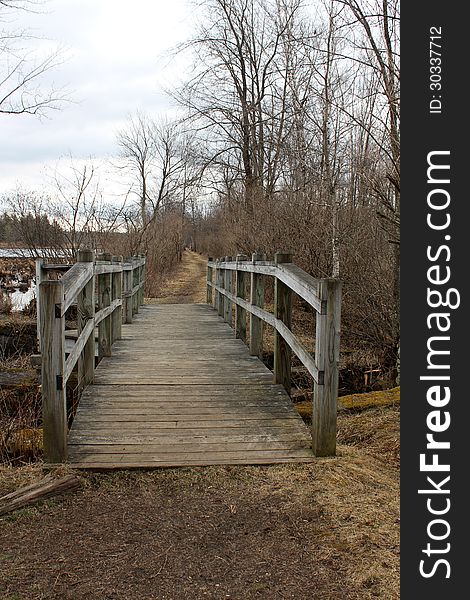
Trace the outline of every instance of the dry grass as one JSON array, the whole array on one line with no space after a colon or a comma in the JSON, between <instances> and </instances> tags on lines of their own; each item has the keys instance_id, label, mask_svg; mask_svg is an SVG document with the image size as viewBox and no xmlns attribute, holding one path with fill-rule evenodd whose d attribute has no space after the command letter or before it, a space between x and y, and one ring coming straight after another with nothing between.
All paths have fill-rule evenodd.
<instances>
[{"instance_id":1,"label":"dry grass","mask_svg":"<svg viewBox=\"0 0 470 600\"><path fill-rule=\"evenodd\" d=\"M398 474L359 449L340 446L338 458L319 460L313 464L260 467L217 467L158 470L150 472L123 472L106 475L82 475L83 490L14 513L2 521L0 543L7 550L0 556L0 597L72 599L79 600L92 597L97 600L134 598L180 600L204 598L242 600L267 599L368 600L374 598L399 599L398 560ZM0 471L0 487L6 491L40 477L40 470L30 468Z\"/></svg>"},{"instance_id":2,"label":"dry grass","mask_svg":"<svg viewBox=\"0 0 470 600\"><path fill-rule=\"evenodd\" d=\"M369 408L396 406L400 405L400 387L391 388L391 389L369 392L370 393L354 394L343 396L339 399L341 406L346 409L353 410L363 410Z\"/></svg>"},{"instance_id":3,"label":"dry grass","mask_svg":"<svg viewBox=\"0 0 470 600\"><path fill-rule=\"evenodd\" d=\"M400 386L389 390L344 396L339 399L340 405L338 416L338 433L337 438L339 443L363 449L379 460L391 466L399 466L400 458L400 433L399 429L400 413L399 407L400 401ZM294 406L305 421L311 424L312 401L297 402Z\"/></svg>"},{"instance_id":4,"label":"dry grass","mask_svg":"<svg viewBox=\"0 0 470 600\"><path fill-rule=\"evenodd\" d=\"M5 340L0 353L0 462L12 459L18 461L27 461L33 459L41 453L42 442L38 428L41 418L41 403L38 377L36 371L31 367L30 354L36 343L36 324L31 318L24 315L14 313L9 317L4 316L0 318L0 334Z\"/></svg>"},{"instance_id":5,"label":"dry grass","mask_svg":"<svg viewBox=\"0 0 470 600\"><path fill-rule=\"evenodd\" d=\"M350 414L341 413L338 418L338 442L365 450L379 460L391 466L395 465L398 469L400 462L400 431L399 427L400 413L398 407L368 409L360 413Z\"/></svg>"},{"instance_id":6,"label":"dry grass","mask_svg":"<svg viewBox=\"0 0 470 600\"><path fill-rule=\"evenodd\" d=\"M146 304L181 304L202 303L206 302L206 280L207 258L189 250L185 250L183 254L181 262L171 276L164 280L159 288L158 294L158 298L149 298L145 300Z\"/></svg>"},{"instance_id":7,"label":"dry grass","mask_svg":"<svg viewBox=\"0 0 470 600\"><path fill-rule=\"evenodd\" d=\"M374 598L399 599L399 472L393 449L397 449L398 407L387 407L340 413L338 457L307 464L276 465L264 467L217 467L157 470L146 472L119 472L111 474L82 474L83 490L13 513L0 528L0 545L11 550L1 556L0 597L45 598L83 600L92 596L95 600L133 598L179 600L207 598L241 600L267 599L366 600ZM41 477L41 464L16 469L0 467L0 495Z\"/></svg>"}]
</instances>

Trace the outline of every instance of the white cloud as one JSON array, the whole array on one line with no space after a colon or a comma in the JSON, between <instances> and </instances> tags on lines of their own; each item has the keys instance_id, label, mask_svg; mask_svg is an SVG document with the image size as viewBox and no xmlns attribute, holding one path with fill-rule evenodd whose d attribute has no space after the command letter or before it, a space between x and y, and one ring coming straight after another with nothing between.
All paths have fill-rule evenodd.
<instances>
[{"instance_id":1,"label":"white cloud","mask_svg":"<svg viewBox=\"0 0 470 600\"><path fill-rule=\"evenodd\" d=\"M66 86L71 90L74 103L66 104L62 110L53 112L45 120L26 115L14 116L0 115L0 193L12 188L17 181L28 187L39 187L43 179L44 164L51 164L63 155L71 154L79 159L91 156L101 158L115 153L115 133L123 124L129 114L139 109L155 115L175 110L162 88L167 82L179 79L184 63L180 60L169 59L168 51L178 43L185 40L191 33L191 19L187 0L173 0L169 3L162 0L78 0L50 0L44 6L43 14L20 14L16 26L29 27L48 40L37 40L31 43L43 53L45 47L49 50L57 44L65 47L69 60L44 78L44 85Z\"/></svg>"}]
</instances>

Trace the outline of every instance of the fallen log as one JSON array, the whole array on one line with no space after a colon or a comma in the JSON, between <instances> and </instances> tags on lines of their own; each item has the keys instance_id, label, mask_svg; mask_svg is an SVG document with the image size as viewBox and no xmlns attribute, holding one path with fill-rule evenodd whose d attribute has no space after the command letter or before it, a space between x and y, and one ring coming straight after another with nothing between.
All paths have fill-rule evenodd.
<instances>
[{"instance_id":1,"label":"fallen log","mask_svg":"<svg viewBox=\"0 0 470 600\"><path fill-rule=\"evenodd\" d=\"M76 475L68 475L56 480L50 474L40 481L21 488L0 498L0 515L3 515L38 501L58 495L68 491L77 490L80 486L80 481Z\"/></svg>"}]
</instances>

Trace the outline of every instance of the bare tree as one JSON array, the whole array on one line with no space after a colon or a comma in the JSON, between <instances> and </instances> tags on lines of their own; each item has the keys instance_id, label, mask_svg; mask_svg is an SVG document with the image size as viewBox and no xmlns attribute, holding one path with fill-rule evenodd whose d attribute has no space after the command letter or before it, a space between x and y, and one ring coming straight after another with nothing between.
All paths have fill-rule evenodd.
<instances>
[{"instance_id":1,"label":"bare tree","mask_svg":"<svg viewBox=\"0 0 470 600\"><path fill-rule=\"evenodd\" d=\"M49 54L44 58L29 50L27 46L34 37L28 30L13 28L12 23L17 15L23 11L36 11L41 2L34 0L0 0L0 113L7 114L28 114L41 115L50 110L58 109L68 97L64 89L56 89L52 86L44 86L43 81L45 74L64 62L64 53L59 49Z\"/></svg>"},{"instance_id":2,"label":"bare tree","mask_svg":"<svg viewBox=\"0 0 470 600\"><path fill-rule=\"evenodd\" d=\"M179 135L176 123L165 121L158 122L141 112L130 118L127 126L117 133L117 142L120 150L118 167L130 175L133 188L137 191L141 230L145 231L146 227L156 218L159 210L165 202L172 198L180 184L180 175L183 163L179 145Z\"/></svg>"},{"instance_id":3,"label":"bare tree","mask_svg":"<svg viewBox=\"0 0 470 600\"><path fill-rule=\"evenodd\" d=\"M53 173L52 180L55 192L47 196L21 190L9 195L5 199L8 210L16 217L19 239L28 249L32 256L43 256L51 258L75 258L77 251L86 246L101 248L109 245L109 237L120 230L124 207L104 203L96 168L92 163L85 163L79 167L71 158L67 166L62 165Z\"/></svg>"},{"instance_id":4,"label":"bare tree","mask_svg":"<svg viewBox=\"0 0 470 600\"><path fill-rule=\"evenodd\" d=\"M221 173L233 172L229 179L241 181L244 189L243 201L246 210L252 213L255 203L271 197L279 176L280 145L284 136L284 113L287 89L282 71L290 70L290 63L281 61L282 39L290 28L300 5L299 0L290 0L273 5L262 0L205 0L206 18L195 37L188 45L196 54L195 75L175 96L188 111L189 117L205 143L205 155L200 158Z\"/></svg>"},{"instance_id":5,"label":"bare tree","mask_svg":"<svg viewBox=\"0 0 470 600\"><path fill-rule=\"evenodd\" d=\"M400 75L399 52L399 0L366 0L362 2L355 0L333 0L337 3L347 7L354 20L354 24L359 25L363 33L354 43L357 51L356 60L366 64L374 72L373 85L376 91L383 95L385 101L383 105L376 103L372 121L360 123L372 133L374 125L380 131L374 138L384 156L388 158L388 167L385 174L387 180L393 187L393 195L384 190L383 186L375 185L375 191L383 206L380 217L387 222L392 242L399 245L400 202L400 135L399 131L400 115L400 104L399 87Z\"/></svg>"}]
</instances>

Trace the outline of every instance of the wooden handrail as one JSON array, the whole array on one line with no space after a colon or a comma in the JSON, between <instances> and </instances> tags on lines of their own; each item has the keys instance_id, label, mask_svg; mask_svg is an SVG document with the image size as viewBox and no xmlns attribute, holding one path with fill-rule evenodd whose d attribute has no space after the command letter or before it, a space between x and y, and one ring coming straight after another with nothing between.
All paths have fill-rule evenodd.
<instances>
[{"instance_id":1,"label":"wooden handrail","mask_svg":"<svg viewBox=\"0 0 470 600\"><path fill-rule=\"evenodd\" d=\"M64 306L63 310L66 311L76 300L78 295L94 275L93 263L76 263L65 273L61 280L64 286Z\"/></svg>"},{"instance_id":2,"label":"wooden handrail","mask_svg":"<svg viewBox=\"0 0 470 600\"><path fill-rule=\"evenodd\" d=\"M79 391L92 382L95 365L95 330L98 326L98 338L99 358L110 353L114 342L121 337L121 322L132 323L132 315L138 312L144 300L144 271L146 259L142 256L125 259L102 254L97 261L93 251L83 250L77 254L77 262L68 269L59 280L48 280L49 272L63 272L66 267L46 264L38 259L36 266L36 278L38 290L38 344L42 360L42 384L44 451L45 460L50 463L64 462L67 457L67 439L68 425L66 397L66 384L77 364ZM74 345L66 357L65 342L65 313L75 303L77 307L78 334ZM95 291L97 291L98 311L95 307Z\"/></svg>"},{"instance_id":3,"label":"wooden handrail","mask_svg":"<svg viewBox=\"0 0 470 600\"><path fill-rule=\"evenodd\" d=\"M229 256L218 260L208 258L207 289L207 303L212 304L225 321L232 325L232 304L235 305L235 335L246 341L246 315L250 313L250 352L262 358L263 323L270 325L275 330L274 361L274 382L283 384L290 393L290 351L297 356L314 380L312 426L312 447L317 456L335 455L336 449L336 427L341 299L341 281L329 278L316 279L291 262L291 254L278 252L274 261L266 261L262 255L253 254L251 261L240 255L235 262ZM292 291L312 306L316 315L315 355L311 354L291 330ZM264 310L264 276L275 277L275 299L274 314ZM247 273L251 273L250 300L245 299L246 291L245 280L240 279ZM235 272L237 283L235 293L231 290L231 272Z\"/></svg>"}]
</instances>

